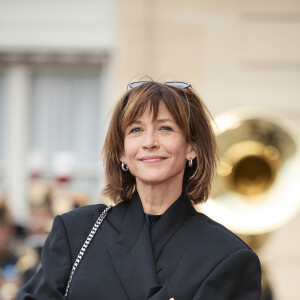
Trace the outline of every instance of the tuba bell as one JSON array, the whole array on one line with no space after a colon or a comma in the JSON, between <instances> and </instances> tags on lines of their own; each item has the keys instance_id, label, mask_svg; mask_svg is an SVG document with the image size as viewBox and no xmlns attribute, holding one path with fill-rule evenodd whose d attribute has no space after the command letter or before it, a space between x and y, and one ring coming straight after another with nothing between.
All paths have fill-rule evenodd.
<instances>
[{"instance_id":1,"label":"tuba bell","mask_svg":"<svg viewBox=\"0 0 300 300\"><path fill-rule=\"evenodd\" d=\"M212 184L211 197L206 203L201 205L198 209L239 235L262 235L273 231L282 226L296 215L300 207L299 187L300 169L299 141L291 124L286 120L270 112L254 109L237 109L224 113L215 119L215 131L218 147L219 162L216 175Z\"/></svg>"}]
</instances>

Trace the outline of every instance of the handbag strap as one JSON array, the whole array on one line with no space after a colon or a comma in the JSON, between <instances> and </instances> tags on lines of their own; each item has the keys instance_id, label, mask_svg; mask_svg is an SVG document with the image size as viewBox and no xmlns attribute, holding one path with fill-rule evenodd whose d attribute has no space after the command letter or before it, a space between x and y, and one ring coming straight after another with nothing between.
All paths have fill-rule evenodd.
<instances>
[{"instance_id":1,"label":"handbag strap","mask_svg":"<svg viewBox=\"0 0 300 300\"><path fill-rule=\"evenodd\" d=\"M107 207L103 211L98 218L89 234L84 243L72 267L67 284L65 292L64 297L67 298L70 286L74 275L78 267L78 266L82 259L85 252L93 238L102 222L105 218L108 212L112 207L112 205L111 205Z\"/></svg>"}]
</instances>

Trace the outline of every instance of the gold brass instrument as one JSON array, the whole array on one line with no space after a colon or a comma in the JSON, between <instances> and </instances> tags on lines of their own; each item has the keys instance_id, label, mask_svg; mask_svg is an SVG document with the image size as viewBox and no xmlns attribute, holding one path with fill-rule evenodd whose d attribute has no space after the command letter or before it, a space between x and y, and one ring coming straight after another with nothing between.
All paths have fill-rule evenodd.
<instances>
[{"instance_id":1,"label":"gold brass instrument","mask_svg":"<svg viewBox=\"0 0 300 300\"><path fill-rule=\"evenodd\" d=\"M261 110L244 108L246 109L237 109L224 113L215 119L216 127L215 131L219 150L219 163L216 176L212 184L211 197L205 204L201 205L198 209L236 233L242 235L258 235L270 232L280 227L297 214L300 208L299 186L300 168L299 142L291 124L274 114Z\"/></svg>"},{"instance_id":2,"label":"gold brass instrument","mask_svg":"<svg viewBox=\"0 0 300 300\"><path fill-rule=\"evenodd\" d=\"M216 118L215 129L219 153L219 162L216 175L212 185L211 198L204 204L198 205L197 209L236 233L256 251L263 245L269 233L279 228L296 215L300 208L299 184L300 172L300 144L292 125L282 118L272 113L261 110L248 109L236 109L225 113ZM262 272L262 299L271 299L272 292L268 282L266 270L263 265Z\"/></svg>"}]
</instances>

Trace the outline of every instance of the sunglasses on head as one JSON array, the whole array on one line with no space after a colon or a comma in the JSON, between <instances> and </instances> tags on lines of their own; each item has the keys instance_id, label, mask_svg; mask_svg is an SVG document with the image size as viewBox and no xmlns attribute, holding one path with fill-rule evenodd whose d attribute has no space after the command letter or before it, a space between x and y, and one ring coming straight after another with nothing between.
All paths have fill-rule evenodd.
<instances>
[{"instance_id":1,"label":"sunglasses on head","mask_svg":"<svg viewBox=\"0 0 300 300\"><path fill-rule=\"evenodd\" d=\"M173 86L178 88L182 88L183 89L191 87L191 84L189 83L183 82L172 81L168 82L164 82L162 83L171 86ZM146 83L150 82L152 81L135 81L137 82L132 82L128 84L128 87L133 88L142 85Z\"/></svg>"}]
</instances>

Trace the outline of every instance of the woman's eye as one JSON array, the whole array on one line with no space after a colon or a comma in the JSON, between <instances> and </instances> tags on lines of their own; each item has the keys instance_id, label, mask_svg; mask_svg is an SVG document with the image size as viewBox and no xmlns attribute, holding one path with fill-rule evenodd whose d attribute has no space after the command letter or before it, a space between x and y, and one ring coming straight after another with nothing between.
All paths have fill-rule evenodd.
<instances>
[{"instance_id":1,"label":"woman's eye","mask_svg":"<svg viewBox=\"0 0 300 300\"><path fill-rule=\"evenodd\" d=\"M160 130L165 131L173 131L173 129L171 127L167 126L164 126L160 127Z\"/></svg>"},{"instance_id":2,"label":"woman's eye","mask_svg":"<svg viewBox=\"0 0 300 300\"><path fill-rule=\"evenodd\" d=\"M129 133L137 133L141 131L141 128L137 127L130 129Z\"/></svg>"}]
</instances>

